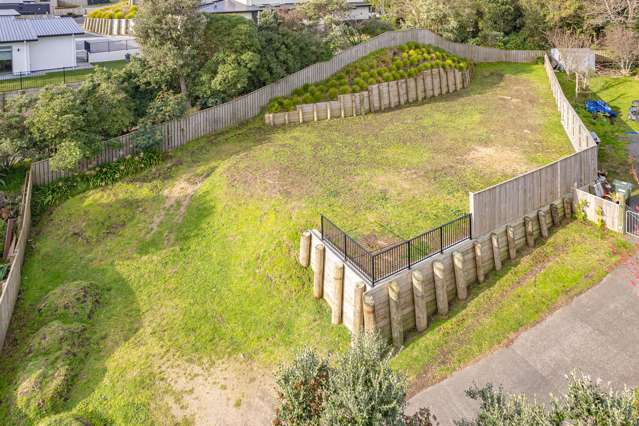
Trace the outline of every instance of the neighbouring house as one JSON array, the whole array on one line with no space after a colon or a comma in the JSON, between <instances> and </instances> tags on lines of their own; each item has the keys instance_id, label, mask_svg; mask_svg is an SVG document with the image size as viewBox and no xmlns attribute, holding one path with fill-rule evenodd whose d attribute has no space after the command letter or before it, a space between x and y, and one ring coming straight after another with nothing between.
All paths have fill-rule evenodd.
<instances>
[{"instance_id":1,"label":"neighbouring house","mask_svg":"<svg viewBox=\"0 0 639 426\"><path fill-rule=\"evenodd\" d=\"M85 33L72 18L60 18L56 17L37 19L25 19L11 16L9 17L0 17L0 73L27 74L32 72L50 70L77 66L75 37Z\"/></svg>"},{"instance_id":2,"label":"neighbouring house","mask_svg":"<svg viewBox=\"0 0 639 426\"><path fill-rule=\"evenodd\" d=\"M47 2L40 2L29 0L0 0L0 10L13 10L17 11L21 15L45 15L51 13L51 5Z\"/></svg>"},{"instance_id":3,"label":"neighbouring house","mask_svg":"<svg viewBox=\"0 0 639 426\"><path fill-rule=\"evenodd\" d=\"M204 0L200 9L203 13L222 14L230 14L239 15L257 22L258 13L262 10L269 8L284 9L289 9L294 8L296 4L300 2L299 0ZM371 14L371 7L369 3L361 0L347 0L351 10L346 20L354 21L370 19Z\"/></svg>"}]
</instances>

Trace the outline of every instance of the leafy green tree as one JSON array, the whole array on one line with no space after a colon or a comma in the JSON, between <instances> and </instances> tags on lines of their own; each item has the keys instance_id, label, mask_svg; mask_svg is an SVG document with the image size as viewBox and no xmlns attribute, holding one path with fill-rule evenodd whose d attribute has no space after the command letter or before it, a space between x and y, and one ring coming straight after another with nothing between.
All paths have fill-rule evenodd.
<instances>
[{"instance_id":1,"label":"leafy green tree","mask_svg":"<svg viewBox=\"0 0 639 426\"><path fill-rule=\"evenodd\" d=\"M9 99L3 111L0 111L0 168L6 169L18 162L28 158L34 154L33 144L26 125L26 120L31 106L33 102L33 98L27 95L21 95L17 97Z\"/></svg>"},{"instance_id":2,"label":"leafy green tree","mask_svg":"<svg viewBox=\"0 0 639 426\"><path fill-rule=\"evenodd\" d=\"M273 11L264 11L260 15L258 30L260 56L260 62L254 74L254 86L258 87L265 84L269 84L312 64L330 59L331 51L328 45L316 34L310 31L302 29L294 31L283 25L278 15Z\"/></svg>"},{"instance_id":3,"label":"leafy green tree","mask_svg":"<svg viewBox=\"0 0 639 426\"><path fill-rule=\"evenodd\" d=\"M190 103L188 83L189 79L198 66L197 58L198 54L197 47L205 29L205 18L199 10L200 0L145 0L142 4L136 20L135 32L136 38L140 43L143 56L148 66L148 72L158 75L169 75L178 81L181 92Z\"/></svg>"},{"instance_id":4,"label":"leafy green tree","mask_svg":"<svg viewBox=\"0 0 639 426\"><path fill-rule=\"evenodd\" d=\"M252 89L252 77L260 62L260 46L255 23L238 16L212 15L207 18L206 28L201 39L198 44L198 51L199 59L202 64L194 85L194 91L204 106L209 106L221 103L229 100Z\"/></svg>"},{"instance_id":5,"label":"leafy green tree","mask_svg":"<svg viewBox=\"0 0 639 426\"><path fill-rule=\"evenodd\" d=\"M152 102L148 105L146 115L140 122L141 125L153 125L169 121L183 117L186 112L184 96L182 94L178 94L168 91L160 91Z\"/></svg>"}]
</instances>

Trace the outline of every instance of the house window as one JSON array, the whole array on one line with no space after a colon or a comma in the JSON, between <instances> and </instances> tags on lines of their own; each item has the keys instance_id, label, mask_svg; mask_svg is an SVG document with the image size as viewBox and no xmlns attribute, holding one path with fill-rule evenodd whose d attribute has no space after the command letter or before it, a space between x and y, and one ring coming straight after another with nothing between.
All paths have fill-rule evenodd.
<instances>
[{"instance_id":1,"label":"house window","mask_svg":"<svg viewBox=\"0 0 639 426\"><path fill-rule=\"evenodd\" d=\"M5 73L12 73L12 47L4 47L0 46L0 74Z\"/></svg>"}]
</instances>

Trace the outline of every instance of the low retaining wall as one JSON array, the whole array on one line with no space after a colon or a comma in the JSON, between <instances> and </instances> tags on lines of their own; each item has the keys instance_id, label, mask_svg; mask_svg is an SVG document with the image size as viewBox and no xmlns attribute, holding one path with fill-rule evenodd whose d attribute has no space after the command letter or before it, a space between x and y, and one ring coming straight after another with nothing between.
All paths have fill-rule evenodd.
<instances>
[{"instance_id":1,"label":"low retaining wall","mask_svg":"<svg viewBox=\"0 0 639 426\"><path fill-rule=\"evenodd\" d=\"M88 62L92 64L96 63L123 60L127 58L127 55L137 57L141 55L140 50L138 49L130 49L126 50L120 50L108 52L98 52L96 53L88 52Z\"/></svg>"},{"instance_id":2,"label":"low retaining wall","mask_svg":"<svg viewBox=\"0 0 639 426\"><path fill-rule=\"evenodd\" d=\"M413 329L423 331L423 319L436 314L447 315L450 303L457 299L466 299L469 287L478 282L482 282L490 271L501 268L504 262L515 258L525 247L533 247L536 240L547 237L550 228L560 225L566 217L570 218L574 209L572 198L567 196L523 217L484 236L458 244L441 254L434 256L376 284L372 288L339 254L322 241L319 231L311 231L309 241L302 237L300 253L308 253L308 263L305 255L300 255L302 266L311 266L314 274L314 288L321 284L322 291L319 296L327 302L333 311L333 318L341 317L341 322L355 335L363 329L375 329L388 339L399 330L392 328L390 288L392 283L399 292L397 311L401 313L394 323L401 324L401 334ZM357 297L358 287L364 286L365 291L362 297ZM421 283L415 284L415 271L421 274ZM368 320L363 319L368 311Z\"/></svg>"},{"instance_id":3,"label":"low retaining wall","mask_svg":"<svg viewBox=\"0 0 639 426\"><path fill-rule=\"evenodd\" d=\"M575 188L574 192L575 206L580 209L588 220L597 224L602 223L606 228L619 233L624 233L625 206L606 200L588 192L589 187L586 186L580 189Z\"/></svg>"},{"instance_id":4,"label":"low retaining wall","mask_svg":"<svg viewBox=\"0 0 639 426\"><path fill-rule=\"evenodd\" d=\"M132 35L135 21L131 19L110 19L92 18L86 17L84 24L84 29L89 32L107 35Z\"/></svg>"},{"instance_id":5,"label":"low retaining wall","mask_svg":"<svg viewBox=\"0 0 639 426\"><path fill-rule=\"evenodd\" d=\"M293 124L362 115L372 112L378 112L421 101L428 98L455 92L469 86L471 75L470 71L436 69L423 72L413 78L398 80L369 86L368 91L352 94L340 95L336 101L323 102L312 104L298 105L295 111L276 113L269 113L265 115L265 123L274 126Z\"/></svg>"}]
</instances>

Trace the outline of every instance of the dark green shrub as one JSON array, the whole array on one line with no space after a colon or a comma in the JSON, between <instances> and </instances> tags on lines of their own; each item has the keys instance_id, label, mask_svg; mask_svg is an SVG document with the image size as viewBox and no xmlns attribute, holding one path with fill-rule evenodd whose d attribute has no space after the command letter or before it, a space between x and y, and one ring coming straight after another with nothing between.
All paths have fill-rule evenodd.
<instances>
[{"instance_id":1,"label":"dark green shrub","mask_svg":"<svg viewBox=\"0 0 639 426\"><path fill-rule=\"evenodd\" d=\"M334 100L338 99L339 91L337 88L331 88L330 90L329 88L328 95L329 99Z\"/></svg>"},{"instance_id":2,"label":"dark green shrub","mask_svg":"<svg viewBox=\"0 0 639 426\"><path fill-rule=\"evenodd\" d=\"M320 102L324 99L324 95L322 94L318 93L314 95L313 94L312 101L313 99L312 103L316 103Z\"/></svg>"},{"instance_id":3,"label":"dark green shrub","mask_svg":"<svg viewBox=\"0 0 639 426\"><path fill-rule=\"evenodd\" d=\"M339 87L340 85L339 81L335 79L332 79L328 81L327 86L328 90Z\"/></svg>"},{"instance_id":4,"label":"dark green shrub","mask_svg":"<svg viewBox=\"0 0 639 426\"><path fill-rule=\"evenodd\" d=\"M359 85L354 84L352 87L352 93L358 93L362 91L362 90Z\"/></svg>"},{"instance_id":5,"label":"dark green shrub","mask_svg":"<svg viewBox=\"0 0 639 426\"><path fill-rule=\"evenodd\" d=\"M393 76L392 73L388 72L387 72L383 75L383 79L385 82L389 82L393 80Z\"/></svg>"},{"instance_id":6,"label":"dark green shrub","mask_svg":"<svg viewBox=\"0 0 639 426\"><path fill-rule=\"evenodd\" d=\"M372 75L368 72L364 72L360 74L360 78L365 81L369 79L371 76Z\"/></svg>"},{"instance_id":7,"label":"dark green shrub","mask_svg":"<svg viewBox=\"0 0 639 426\"><path fill-rule=\"evenodd\" d=\"M309 104L313 103L313 95L310 93L306 93L302 98L302 102L305 104Z\"/></svg>"},{"instance_id":8,"label":"dark green shrub","mask_svg":"<svg viewBox=\"0 0 639 426\"><path fill-rule=\"evenodd\" d=\"M311 349L305 349L300 352L289 366L281 366L276 374L276 383L278 387L278 396L280 404L277 410L277 418L275 424L284 425L318 425L324 406L324 400L328 385L329 377L331 372L328 361L319 357Z\"/></svg>"},{"instance_id":9,"label":"dark green shrub","mask_svg":"<svg viewBox=\"0 0 639 426\"><path fill-rule=\"evenodd\" d=\"M342 94L347 94L351 93L351 87L349 85L345 85L341 87L340 86L339 93Z\"/></svg>"},{"instance_id":10,"label":"dark green shrub","mask_svg":"<svg viewBox=\"0 0 639 426\"><path fill-rule=\"evenodd\" d=\"M377 79L372 77L368 79L367 84L370 85L368 86L373 85L377 83Z\"/></svg>"},{"instance_id":11,"label":"dark green shrub","mask_svg":"<svg viewBox=\"0 0 639 426\"><path fill-rule=\"evenodd\" d=\"M292 95L297 96L303 96L305 94L305 90L302 88L298 88L292 91Z\"/></svg>"},{"instance_id":12,"label":"dark green shrub","mask_svg":"<svg viewBox=\"0 0 639 426\"><path fill-rule=\"evenodd\" d=\"M392 73L392 80L397 80L401 79L401 75L399 71L396 71Z\"/></svg>"}]
</instances>

